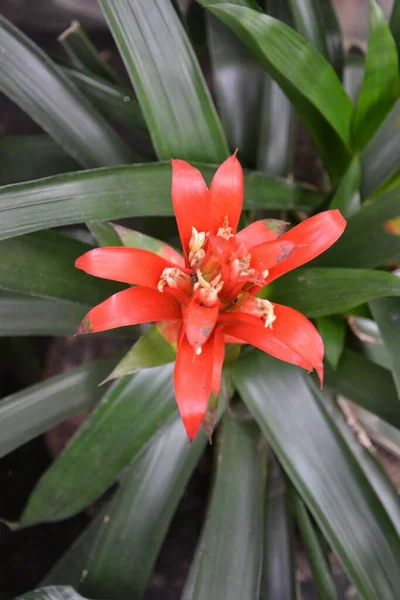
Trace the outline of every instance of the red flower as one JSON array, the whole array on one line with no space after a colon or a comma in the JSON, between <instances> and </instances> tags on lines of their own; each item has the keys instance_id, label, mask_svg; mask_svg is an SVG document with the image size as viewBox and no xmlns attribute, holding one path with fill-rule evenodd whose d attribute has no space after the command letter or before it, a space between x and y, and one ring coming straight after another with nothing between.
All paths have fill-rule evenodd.
<instances>
[{"instance_id":1,"label":"red flower","mask_svg":"<svg viewBox=\"0 0 400 600\"><path fill-rule=\"evenodd\" d=\"M256 292L278 277L318 256L335 242L344 230L346 223L338 210L327 211L309 218L284 234L285 223L271 219L258 221L236 233L243 203L243 173L235 154L218 167L209 191L200 172L184 161L172 160L172 199L185 259L172 249L165 246L161 256L145 250L125 247L96 248L77 259L75 266L92 275L136 285L109 298L88 312L77 333L98 332L118 327L148 322L172 321L178 324L178 346L174 377L176 399L189 439L195 438L206 412L210 395L219 393L225 344L230 342L249 343L278 358L310 370L316 369L322 384L324 348L320 335L310 321L296 310L256 297Z\"/></svg>"}]
</instances>

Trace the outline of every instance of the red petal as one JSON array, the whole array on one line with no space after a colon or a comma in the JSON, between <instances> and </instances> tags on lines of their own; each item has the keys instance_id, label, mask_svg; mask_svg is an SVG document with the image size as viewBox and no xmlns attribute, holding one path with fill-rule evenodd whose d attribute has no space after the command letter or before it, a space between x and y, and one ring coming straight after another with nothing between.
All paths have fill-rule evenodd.
<instances>
[{"instance_id":1,"label":"red petal","mask_svg":"<svg viewBox=\"0 0 400 600\"><path fill-rule=\"evenodd\" d=\"M278 265L282 262L286 262L291 255L297 248L295 244L291 241L285 240L283 235L282 237L275 241L268 242L254 247L251 251L251 266L261 273L267 269L270 270ZM271 278L268 275L268 284Z\"/></svg>"},{"instance_id":2,"label":"red petal","mask_svg":"<svg viewBox=\"0 0 400 600\"><path fill-rule=\"evenodd\" d=\"M225 336L221 328L217 328L215 332L214 339L214 357L212 377L211 392L217 396L220 394L221 383L222 371L225 354Z\"/></svg>"},{"instance_id":3,"label":"red petal","mask_svg":"<svg viewBox=\"0 0 400 600\"><path fill-rule=\"evenodd\" d=\"M75 261L75 266L89 274L99 277L127 283L140 285L148 287L156 288L162 272L166 268L176 266L161 257L149 251L135 248L121 247L105 247L91 250L80 257Z\"/></svg>"},{"instance_id":4,"label":"red petal","mask_svg":"<svg viewBox=\"0 0 400 600\"><path fill-rule=\"evenodd\" d=\"M193 298L189 303L184 313L184 323L186 336L190 344L195 350L204 345L212 333L218 317L219 308L218 305L212 308L200 306Z\"/></svg>"},{"instance_id":5,"label":"red petal","mask_svg":"<svg viewBox=\"0 0 400 600\"><path fill-rule=\"evenodd\" d=\"M201 355L197 355L184 334L183 334L179 344L175 366L174 377L174 386L176 399L179 411L189 439L193 440L196 436L206 413L210 396L213 371L214 349L214 336L212 335L203 347Z\"/></svg>"},{"instance_id":6,"label":"red petal","mask_svg":"<svg viewBox=\"0 0 400 600\"><path fill-rule=\"evenodd\" d=\"M184 257L175 250L175 249L168 245L163 243L160 251L158 255L180 268L185 268L185 261Z\"/></svg>"},{"instance_id":7,"label":"red petal","mask_svg":"<svg viewBox=\"0 0 400 600\"><path fill-rule=\"evenodd\" d=\"M295 244L296 248L288 258L282 261L271 269L268 279L268 283L272 282L276 278L310 261L322 253L335 243L342 234L346 226L346 222L339 210L332 210L323 212L304 221L286 233L281 236L280 241L289 242ZM261 260L264 251L265 256L268 252L267 243L252 250Z\"/></svg>"},{"instance_id":8,"label":"red petal","mask_svg":"<svg viewBox=\"0 0 400 600\"><path fill-rule=\"evenodd\" d=\"M149 322L156 322L164 320L176 320L181 318L181 309L179 304L170 296L149 288L139 286L119 292L93 308L84 318L78 330L78 334L99 332L119 327L132 325Z\"/></svg>"},{"instance_id":9,"label":"red petal","mask_svg":"<svg viewBox=\"0 0 400 600\"><path fill-rule=\"evenodd\" d=\"M237 338L227 334L225 334L225 344L238 344L242 345L246 343L241 339Z\"/></svg>"},{"instance_id":10,"label":"red petal","mask_svg":"<svg viewBox=\"0 0 400 600\"><path fill-rule=\"evenodd\" d=\"M199 231L210 231L210 198L207 186L200 172L185 161L179 160L172 160L172 200L183 250L186 257L193 226Z\"/></svg>"},{"instance_id":11,"label":"red petal","mask_svg":"<svg viewBox=\"0 0 400 600\"><path fill-rule=\"evenodd\" d=\"M297 365L309 370L316 369L322 385L323 373L323 367L322 363L324 352L323 342L317 330L307 318L296 310L282 305L274 304L274 310L276 318L273 324L273 329L265 328L263 322L256 317L243 313L232 313L230 319L227 312L223 319L225 324L224 331L227 335L238 337L280 359Z\"/></svg>"},{"instance_id":12,"label":"red petal","mask_svg":"<svg viewBox=\"0 0 400 600\"><path fill-rule=\"evenodd\" d=\"M283 233L287 226L287 222L274 219L263 219L252 223L240 231L236 235L236 241L240 244L244 244L248 250L249 249L257 245L267 242L273 241L279 238Z\"/></svg>"},{"instance_id":13,"label":"red petal","mask_svg":"<svg viewBox=\"0 0 400 600\"><path fill-rule=\"evenodd\" d=\"M215 174L210 187L211 217L211 227L213 232L217 233L219 228L223 226L224 218L228 217L229 226L233 229L233 233L235 233L238 225L243 203L243 192L244 188L242 167L236 157L236 152L220 166Z\"/></svg>"}]
</instances>

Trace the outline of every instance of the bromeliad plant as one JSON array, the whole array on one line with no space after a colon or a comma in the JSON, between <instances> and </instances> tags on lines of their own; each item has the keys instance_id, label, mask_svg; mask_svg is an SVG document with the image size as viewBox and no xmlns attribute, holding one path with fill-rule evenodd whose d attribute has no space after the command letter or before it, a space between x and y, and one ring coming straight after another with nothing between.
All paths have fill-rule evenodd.
<instances>
[{"instance_id":1,"label":"bromeliad plant","mask_svg":"<svg viewBox=\"0 0 400 600\"><path fill-rule=\"evenodd\" d=\"M200 172L184 161L172 160L172 196L184 257L171 248L163 249L169 260L141 248L108 247L91 250L76 260L76 266L91 275L137 285L112 296L94 308L85 317L77 333L92 333L140 323L166 321L169 342L178 343L174 377L175 398L189 439L194 439L205 416L211 395L219 397L226 343L249 343L275 357L309 370L316 369L322 385L323 375L323 342L316 328L299 312L256 296L257 292L275 279L318 256L335 242L344 231L345 221L338 210L326 211L308 219L285 234L286 222L273 219L256 221L237 233L243 202L243 173L237 157L233 155L220 166L213 179L209 190Z\"/></svg>"},{"instance_id":2,"label":"bromeliad plant","mask_svg":"<svg viewBox=\"0 0 400 600\"><path fill-rule=\"evenodd\" d=\"M34 598L79 597L122 599L143 598L175 509L207 443L207 433L220 420L213 445L216 466L206 518L182 596L184 600L295 598L294 524L306 549L319 599L338 598L328 556L333 551L362 599L397 600L400 587L400 501L374 450L373 441L398 453L400 420L400 280L396 275L400 260L398 171L400 164L398 49L400 3L396 0L389 26L376 0L369 0L370 30L365 59L345 57L337 20L331 2L286 0L277 2L198 0L185 12L170 0L99 0L133 85L134 94L102 58L76 23L59 38L70 59L57 63L0 16L0 89L40 125L47 135L6 137L1 141L0 238L0 332L2 336L68 335L99 332L134 324L113 333L135 343L123 358L113 354L27 388L0 401L0 449L2 456L85 408L94 410L36 485L15 528L64 519L83 510L118 481L118 490L42 583ZM323 163L312 186L302 183L301 152L294 144L298 115L302 120ZM170 219L175 211L184 256L171 247ZM122 125L131 145L122 140L107 119ZM220 112L217 112L198 61L202 61ZM136 231L115 222L127 218L147 234ZM110 373L114 381L107 390L97 384ZM314 368L324 385L323 393L311 373ZM162 227L149 217L166 217ZM176 400L187 431L176 410Z\"/></svg>"}]
</instances>

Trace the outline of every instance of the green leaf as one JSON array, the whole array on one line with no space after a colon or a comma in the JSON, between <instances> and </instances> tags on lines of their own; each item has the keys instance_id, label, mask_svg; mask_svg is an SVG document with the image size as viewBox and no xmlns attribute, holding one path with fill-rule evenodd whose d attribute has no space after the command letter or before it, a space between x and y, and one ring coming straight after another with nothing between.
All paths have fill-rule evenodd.
<instances>
[{"instance_id":1,"label":"green leaf","mask_svg":"<svg viewBox=\"0 0 400 600\"><path fill-rule=\"evenodd\" d=\"M387 369L390 362L390 358L386 348L385 348L377 323L370 318L358 316L351 316L348 321L354 334L361 342L363 353L371 360L378 365Z\"/></svg>"},{"instance_id":2,"label":"green leaf","mask_svg":"<svg viewBox=\"0 0 400 600\"><path fill-rule=\"evenodd\" d=\"M5 187L0 190L0 240L45 228L96 220L114 220L128 217L168 215L173 215L171 196L171 165L164 163L117 167L58 176L43 180ZM291 209L311 211L322 202L323 196L309 187L299 185L284 179L276 179L254 171L245 173L245 208L275 208L280 210ZM217 167L208 165L196 164L201 170L206 179L210 181Z\"/></svg>"},{"instance_id":3,"label":"green leaf","mask_svg":"<svg viewBox=\"0 0 400 600\"><path fill-rule=\"evenodd\" d=\"M121 123L126 126L140 130L146 131L146 125L138 102L134 94L131 89L116 85L95 76L90 72L77 70L69 67L61 66L63 73L68 77L105 117L109 118Z\"/></svg>"},{"instance_id":4,"label":"green leaf","mask_svg":"<svg viewBox=\"0 0 400 600\"><path fill-rule=\"evenodd\" d=\"M0 15L0 89L35 121L81 165L88 168L106 165L113 165L131 162L132 157L129 149L104 119L47 55L21 32Z\"/></svg>"},{"instance_id":5,"label":"green leaf","mask_svg":"<svg viewBox=\"0 0 400 600\"><path fill-rule=\"evenodd\" d=\"M120 238L111 224L107 222L97 221L90 221L86 223L86 224L90 232L100 246L121 246L122 244Z\"/></svg>"},{"instance_id":6,"label":"green leaf","mask_svg":"<svg viewBox=\"0 0 400 600\"><path fill-rule=\"evenodd\" d=\"M290 306L311 317L320 317L348 311L353 308L375 298L391 295L400 295L400 279L387 272L364 269L355 269L310 267L298 269L287 274L272 284L268 297L273 301Z\"/></svg>"},{"instance_id":7,"label":"green leaf","mask_svg":"<svg viewBox=\"0 0 400 600\"><path fill-rule=\"evenodd\" d=\"M334 391L346 397L400 429L400 409L398 397L391 373L386 369L377 365L362 355L346 348L343 353L337 369L333 371L327 363L324 367L325 384Z\"/></svg>"},{"instance_id":8,"label":"green leaf","mask_svg":"<svg viewBox=\"0 0 400 600\"><path fill-rule=\"evenodd\" d=\"M346 331L346 325L345 320L337 316L332 316L328 317L321 317L317 319L317 326L323 340L325 351L325 357L332 367L334 369L336 369L343 351L344 347Z\"/></svg>"},{"instance_id":9,"label":"green leaf","mask_svg":"<svg viewBox=\"0 0 400 600\"><path fill-rule=\"evenodd\" d=\"M271 455L267 469L267 490L265 506L265 541L263 565L260 594L260 600L272 600L279 597L285 600L296 600L295 585L294 544L294 534L293 521L289 505L287 485L280 466Z\"/></svg>"},{"instance_id":10,"label":"green leaf","mask_svg":"<svg viewBox=\"0 0 400 600\"><path fill-rule=\"evenodd\" d=\"M364 149L361 155L362 165L362 172L361 193L363 198L367 197L375 192L397 172L400 168L400 129L399 125L400 117L400 101L397 101L386 117L376 133Z\"/></svg>"},{"instance_id":11,"label":"green leaf","mask_svg":"<svg viewBox=\"0 0 400 600\"><path fill-rule=\"evenodd\" d=\"M13 450L81 411L92 409L104 393L104 389L97 386L114 364L121 354L103 358L88 363L46 380L0 400L0 456L4 456Z\"/></svg>"},{"instance_id":12,"label":"green leaf","mask_svg":"<svg viewBox=\"0 0 400 600\"><path fill-rule=\"evenodd\" d=\"M85 68L92 72L93 74L117 84L121 84L121 80L116 74L110 65L102 57L92 42L87 34L78 21L73 21L70 27L59 36L58 40L74 64L79 68Z\"/></svg>"},{"instance_id":13,"label":"green leaf","mask_svg":"<svg viewBox=\"0 0 400 600\"><path fill-rule=\"evenodd\" d=\"M125 467L140 453L155 434L177 414L172 385L172 369L171 364L142 371L133 376L120 379L109 390L83 427L76 433L62 453L41 478L30 497L21 519L21 524L25 525L43 521L54 521L66 518L78 512L101 495L110 486Z\"/></svg>"},{"instance_id":14,"label":"green leaf","mask_svg":"<svg viewBox=\"0 0 400 600\"><path fill-rule=\"evenodd\" d=\"M25 135L21 136L11 136L0 138L0 153L1 157L0 170L0 185L16 183L72 171L77 171L79 168L76 162L57 144L52 139L46 135Z\"/></svg>"},{"instance_id":15,"label":"green leaf","mask_svg":"<svg viewBox=\"0 0 400 600\"><path fill-rule=\"evenodd\" d=\"M338 209L346 219L351 217L358 212L361 206L360 194L361 174L361 165L359 156L355 156L349 166L334 194L329 206L330 209Z\"/></svg>"},{"instance_id":16,"label":"green leaf","mask_svg":"<svg viewBox=\"0 0 400 600\"><path fill-rule=\"evenodd\" d=\"M246 8L227 4L220 4L209 9L215 14L235 32L257 57L271 76L276 80L306 123L332 175L335 179L343 173L349 160L348 148L350 141L350 122L352 111L351 102L332 68L314 48L288 26L271 17Z\"/></svg>"},{"instance_id":17,"label":"green leaf","mask_svg":"<svg viewBox=\"0 0 400 600\"><path fill-rule=\"evenodd\" d=\"M100 3L123 59L143 112L156 153L160 159L180 158L188 160L197 160L221 162L228 156L228 149L223 130L195 55L183 26L170 1L165 0L100 0Z\"/></svg>"},{"instance_id":18,"label":"green leaf","mask_svg":"<svg viewBox=\"0 0 400 600\"><path fill-rule=\"evenodd\" d=\"M340 239L313 263L323 266L372 267L383 265L388 262L394 262L400 258L400 247L399 238L387 231L387 222L400 215L399 197L400 185L397 184L386 191L364 203L359 212L349 219L346 229Z\"/></svg>"},{"instance_id":19,"label":"green leaf","mask_svg":"<svg viewBox=\"0 0 400 600\"><path fill-rule=\"evenodd\" d=\"M400 4L399 0L394 0L392 12L390 20L390 28L394 39L396 43L397 50L397 54L400 55Z\"/></svg>"},{"instance_id":20,"label":"green leaf","mask_svg":"<svg viewBox=\"0 0 400 600\"><path fill-rule=\"evenodd\" d=\"M383 506L345 441L324 407L324 402L320 395L307 384L307 376L298 368L279 361L259 352L252 352L238 361L234 377L239 392L261 428L282 465L311 512L322 532L343 565L363 600L375 600L379 598L393 600L397 599L400 582L400 539Z\"/></svg>"},{"instance_id":21,"label":"green leaf","mask_svg":"<svg viewBox=\"0 0 400 600\"><path fill-rule=\"evenodd\" d=\"M262 68L251 53L224 24L208 12L206 16L207 36L210 55L213 80L217 101L222 123L228 139L230 148L239 150L239 155L246 163L255 164L255 141L258 136L258 117L261 85L263 76ZM260 10L255 0L233 0L232 4L247 6ZM215 0L198 0L203 7L215 4Z\"/></svg>"},{"instance_id":22,"label":"green leaf","mask_svg":"<svg viewBox=\"0 0 400 600\"><path fill-rule=\"evenodd\" d=\"M299 530L306 550L307 556L311 569L316 591L317 600L338 600L337 592L331 571L329 563L326 557L312 519L305 505L299 496L295 493L294 503Z\"/></svg>"},{"instance_id":23,"label":"green leaf","mask_svg":"<svg viewBox=\"0 0 400 600\"><path fill-rule=\"evenodd\" d=\"M263 508L265 491L265 447L262 442L258 429L253 422L238 422L226 413L223 420L221 434L217 442L216 471L210 502L202 534L181 600L220 600L225 597L230 600L257 599L262 565Z\"/></svg>"},{"instance_id":24,"label":"green leaf","mask_svg":"<svg viewBox=\"0 0 400 600\"><path fill-rule=\"evenodd\" d=\"M121 243L125 246L144 249L159 255L163 255L164 249L167 245L162 241L137 231L119 225L111 224Z\"/></svg>"},{"instance_id":25,"label":"green leaf","mask_svg":"<svg viewBox=\"0 0 400 600\"><path fill-rule=\"evenodd\" d=\"M360 406L351 405L351 409L355 414L357 419L361 422L362 426L366 431L367 435L373 440L375 444L385 449L397 458L400 458L400 430L381 419L372 413L359 407Z\"/></svg>"},{"instance_id":26,"label":"green leaf","mask_svg":"<svg viewBox=\"0 0 400 600\"><path fill-rule=\"evenodd\" d=\"M162 543L174 513L188 481L207 443L207 436L202 430L193 443L189 444L180 417L162 432L144 453L131 466L119 490L110 505L85 568L87 575L79 589L90 598L106 598L122 600L143 597Z\"/></svg>"},{"instance_id":27,"label":"green leaf","mask_svg":"<svg viewBox=\"0 0 400 600\"><path fill-rule=\"evenodd\" d=\"M398 393L400 399L400 298L388 297L375 300L370 303L370 307L373 315L379 327L383 341L390 357L390 366L392 370Z\"/></svg>"},{"instance_id":28,"label":"green leaf","mask_svg":"<svg viewBox=\"0 0 400 600\"><path fill-rule=\"evenodd\" d=\"M396 45L391 33L383 11L375 0L369 0L369 39L365 62L364 79L360 91L356 108L354 113L352 125L352 143L356 151L364 148L367 143L379 127L387 114L399 97L398 59Z\"/></svg>"},{"instance_id":29,"label":"green leaf","mask_svg":"<svg viewBox=\"0 0 400 600\"><path fill-rule=\"evenodd\" d=\"M162 365L174 361L176 356L176 352L174 348L164 337L160 332L157 326L153 324L133 346L108 376L106 380L115 379L126 375L135 373L143 369Z\"/></svg>"},{"instance_id":30,"label":"green leaf","mask_svg":"<svg viewBox=\"0 0 400 600\"><path fill-rule=\"evenodd\" d=\"M16 600L86 600L71 587L69 586L46 586L24 594L22 596L18 596Z\"/></svg>"},{"instance_id":31,"label":"green leaf","mask_svg":"<svg viewBox=\"0 0 400 600\"><path fill-rule=\"evenodd\" d=\"M92 277L75 268L74 263L76 258L92 248L86 244L55 232L43 231L11 239L0 243L0 250L2 258L0 262L0 289L55 300L65 300L87 306L99 303L109 296L124 288L114 282Z\"/></svg>"},{"instance_id":32,"label":"green leaf","mask_svg":"<svg viewBox=\"0 0 400 600\"><path fill-rule=\"evenodd\" d=\"M308 41L330 62L340 78L343 69L344 57L343 44L341 31L332 0L326 0L322 1L316 0L289 0L292 12L296 30Z\"/></svg>"},{"instance_id":33,"label":"green leaf","mask_svg":"<svg viewBox=\"0 0 400 600\"><path fill-rule=\"evenodd\" d=\"M73 335L76 331L79 324L91 306L76 305L69 302L50 301L6 292L0 292L0 336L38 336Z\"/></svg>"}]
</instances>

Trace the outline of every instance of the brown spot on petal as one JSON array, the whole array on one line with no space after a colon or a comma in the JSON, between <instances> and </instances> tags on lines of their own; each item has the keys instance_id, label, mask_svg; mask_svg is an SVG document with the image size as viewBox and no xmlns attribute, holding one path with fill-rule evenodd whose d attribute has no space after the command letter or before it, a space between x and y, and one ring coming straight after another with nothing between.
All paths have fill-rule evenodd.
<instances>
[{"instance_id":1,"label":"brown spot on petal","mask_svg":"<svg viewBox=\"0 0 400 600\"><path fill-rule=\"evenodd\" d=\"M87 315L83 320L78 329L76 333L76 335L87 334L92 332L92 325L89 317Z\"/></svg>"}]
</instances>

